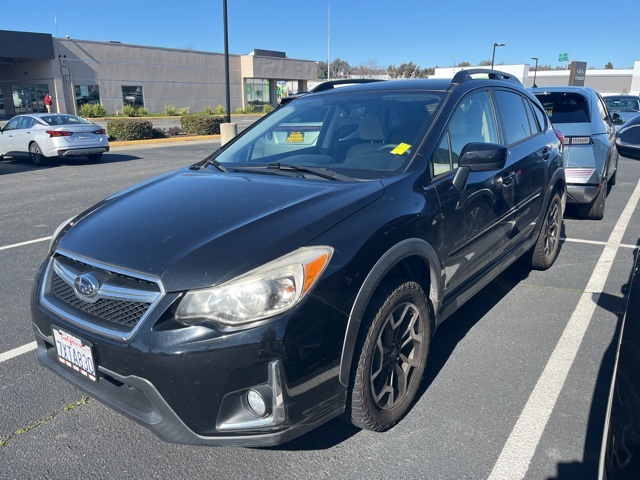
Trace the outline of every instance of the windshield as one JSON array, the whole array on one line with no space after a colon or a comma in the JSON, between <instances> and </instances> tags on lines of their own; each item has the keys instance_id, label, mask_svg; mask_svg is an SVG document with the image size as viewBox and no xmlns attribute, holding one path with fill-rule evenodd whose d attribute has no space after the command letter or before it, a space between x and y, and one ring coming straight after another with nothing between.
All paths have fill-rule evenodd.
<instances>
[{"instance_id":1,"label":"windshield","mask_svg":"<svg viewBox=\"0 0 640 480\"><path fill-rule=\"evenodd\" d=\"M590 123L589 109L587 99L581 94L570 92L550 92L552 93L536 94L536 97L540 100L550 119L553 124L572 123Z\"/></svg>"},{"instance_id":2,"label":"windshield","mask_svg":"<svg viewBox=\"0 0 640 480\"><path fill-rule=\"evenodd\" d=\"M611 113L618 112L640 112L640 97L623 97L608 97L604 98L606 104L608 108Z\"/></svg>"},{"instance_id":3,"label":"windshield","mask_svg":"<svg viewBox=\"0 0 640 480\"><path fill-rule=\"evenodd\" d=\"M441 103L443 94L439 92L405 92L333 93L319 96L311 95L303 97L276 110L217 156L216 160L226 167L233 169L273 164L321 168L333 171L352 178L371 179L386 177L405 166L417 148L420 141Z\"/></svg>"}]
</instances>

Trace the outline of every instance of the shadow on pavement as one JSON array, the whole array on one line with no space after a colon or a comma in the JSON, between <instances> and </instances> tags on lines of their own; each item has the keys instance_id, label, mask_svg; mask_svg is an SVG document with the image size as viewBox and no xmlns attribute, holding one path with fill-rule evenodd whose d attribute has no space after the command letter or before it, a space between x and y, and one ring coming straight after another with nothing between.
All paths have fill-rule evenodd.
<instances>
[{"instance_id":1,"label":"shadow on pavement","mask_svg":"<svg viewBox=\"0 0 640 480\"><path fill-rule=\"evenodd\" d=\"M98 162L93 162L84 157L57 159L51 161L48 165L40 166L33 164L28 156L4 157L0 162L0 175L4 175L62 167L72 167L75 165L84 165L97 164L95 165L123 162L137 160L142 158L137 156L114 153L108 153L103 155L102 159Z\"/></svg>"}]
</instances>

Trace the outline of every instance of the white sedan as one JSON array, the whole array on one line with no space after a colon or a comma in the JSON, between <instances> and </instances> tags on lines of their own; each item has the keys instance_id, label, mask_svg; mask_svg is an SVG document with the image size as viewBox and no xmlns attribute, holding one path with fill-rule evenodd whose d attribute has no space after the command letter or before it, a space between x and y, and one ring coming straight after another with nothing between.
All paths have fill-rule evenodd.
<instances>
[{"instance_id":1,"label":"white sedan","mask_svg":"<svg viewBox=\"0 0 640 480\"><path fill-rule=\"evenodd\" d=\"M34 113L15 116L0 129L0 158L6 155L29 154L33 162L37 165L43 165L49 162L53 157L86 156L91 161L99 162L103 153L109 151L108 137L104 128L73 115L58 113Z\"/></svg>"}]
</instances>

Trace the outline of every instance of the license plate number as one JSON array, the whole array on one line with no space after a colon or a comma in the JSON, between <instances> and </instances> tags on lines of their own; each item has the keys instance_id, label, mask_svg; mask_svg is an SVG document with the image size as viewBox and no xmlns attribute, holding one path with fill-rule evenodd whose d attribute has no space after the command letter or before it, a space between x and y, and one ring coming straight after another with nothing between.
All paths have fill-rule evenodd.
<instances>
[{"instance_id":1,"label":"license plate number","mask_svg":"<svg viewBox=\"0 0 640 480\"><path fill-rule=\"evenodd\" d=\"M79 134L78 137L80 139L86 139L90 138L89 135L87 135Z\"/></svg>"},{"instance_id":2,"label":"license plate number","mask_svg":"<svg viewBox=\"0 0 640 480\"><path fill-rule=\"evenodd\" d=\"M95 364L91 345L75 336L56 328L52 329L58 360L66 366L72 369L93 381L97 381L95 369Z\"/></svg>"}]
</instances>

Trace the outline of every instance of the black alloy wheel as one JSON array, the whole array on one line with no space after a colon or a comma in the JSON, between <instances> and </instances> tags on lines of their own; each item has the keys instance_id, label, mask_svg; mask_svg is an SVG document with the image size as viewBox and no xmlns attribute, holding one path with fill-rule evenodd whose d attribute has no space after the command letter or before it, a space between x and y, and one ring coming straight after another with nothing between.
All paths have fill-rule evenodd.
<instances>
[{"instance_id":1,"label":"black alloy wheel","mask_svg":"<svg viewBox=\"0 0 640 480\"><path fill-rule=\"evenodd\" d=\"M381 295L383 301L377 303L378 307L370 321L370 326L361 333L359 360L350 392L348 408L351 422L360 428L377 431L385 431L397 423L407 412L413 403L425 369L431 334L430 310L424 290L416 282L408 281L401 284L386 296Z\"/></svg>"},{"instance_id":2,"label":"black alloy wheel","mask_svg":"<svg viewBox=\"0 0 640 480\"><path fill-rule=\"evenodd\" d=\"M560 237L563 220L561 194L555 193L550 203L544 218L543 224L532 252L531 261L532 268L539 270L545 270L551 267L558 256L560 243Z\"/></svg>"}]
</instances>

